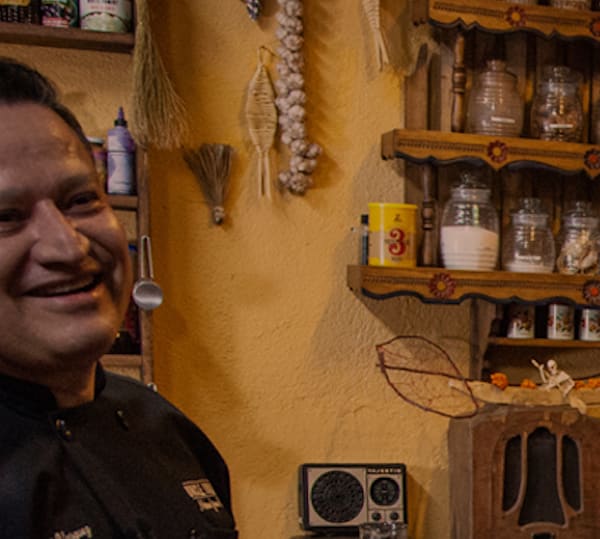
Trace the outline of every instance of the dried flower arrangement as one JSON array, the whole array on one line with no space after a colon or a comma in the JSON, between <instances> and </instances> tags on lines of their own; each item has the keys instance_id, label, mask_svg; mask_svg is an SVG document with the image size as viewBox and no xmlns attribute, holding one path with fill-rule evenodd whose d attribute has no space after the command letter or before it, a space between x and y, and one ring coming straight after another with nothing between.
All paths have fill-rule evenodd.
<instances>
[{"instance_id":1,"label":"dried flower arrangement","mask_svg":"<svg viewBox=\"0 0 600 539\"><path fill-rule=\"evenodd\" d=\"M312 184L311 174L316 169L317 159L321 152L320 146L307 140L305 120L306 119L304 82L303 25L303 4L301 0L278 0L280 9L276 16L279 24L276 34L281 46L277 50L280 61L276 64L280 79L276 80L277 97L275 101L279 114L280 138L282 143L288 146L291 154L289 170L281 171L278 177L280 185L294 194L304 194Z\"/></svg>"}]
</instances>

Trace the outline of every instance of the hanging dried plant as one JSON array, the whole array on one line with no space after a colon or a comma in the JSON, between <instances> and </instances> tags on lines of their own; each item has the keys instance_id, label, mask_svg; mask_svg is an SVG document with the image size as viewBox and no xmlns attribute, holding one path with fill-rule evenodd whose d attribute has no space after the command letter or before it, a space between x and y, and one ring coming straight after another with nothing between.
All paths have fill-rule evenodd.
<instances>
[{"instance_id":1,"label":"hanging dried plant","mask_svg":"<svg viewBox=\"0 0 600 539\"><path fill-rule=\"evenodd\" d=\"M274 92L268 72L263 61L262 55L266 49L261 47L258 53L258 66L249 85L246 107L246 117L250 136L258 155L258 190L259 196L266 196L271 199L271 176L269 152L273 145L277 124L277 111L274 100Z\"/></svg>"},{"instance_id":2,"label":"hanging dried plant","mask_svg":"<svg viewBox=\"0 0 600 539\"><path fill-rule=\"evenodd\" d=\"M183 145L188 132L184 103L174 90L152 34L149 0L136 0L137 19L136 30L136 41L133 59L133 104L131 114L131 130L137 144L144 147L153 146L160 149L169 149L178 148Z\"/></svg>"},{"instance_id":3,"label":"hanging dried plant","mask_svg":"<svg viewBox=\"0 0 600 539\"><path fill-rule=\"evenodd\" d=\"M321 152L320 146L307 140L305 121L306 113L305 109L306 95L304 89L303 20L303 5L301 0L278 0L281 8L276 17L280 25L276 33L281 45L277 50L280 60L276 66L280 77L276 83L277 94L276 103L279 113L279 125L281 129L281 142L289 147L291 153L289 170L281 172L278 177L280 184L294 194L304 194L312 184L311 174L316 167L317 159Z\"/></svg>"},{"instance_id":4,"label":"hanging dried plant","mask_svg":"<svg viewBox=\"0 0 600 539\"><path fill-rule=\"evenodd\" d=\"M225 144L203 144L195 149L184 148L182 152L184 160L195 176L198 181L207 203L211 209L212 219L214 223L218 225L222 224L226 216L224 202L228 188L233 147Z\"/></svg>"},{"instance_id":5,"label":"hanging dried plant","mask_svg":"<svg viewBox=\"0 0 600 539\"><path fill-rule=\"evenodd\" d=\"M375 44L375 48L377 57L378 67L381 70L385 64L389 64L389 57L387 49L380 26L380 0L362 0L363 7L372 30Z\"/></svg>"}]
</instances>

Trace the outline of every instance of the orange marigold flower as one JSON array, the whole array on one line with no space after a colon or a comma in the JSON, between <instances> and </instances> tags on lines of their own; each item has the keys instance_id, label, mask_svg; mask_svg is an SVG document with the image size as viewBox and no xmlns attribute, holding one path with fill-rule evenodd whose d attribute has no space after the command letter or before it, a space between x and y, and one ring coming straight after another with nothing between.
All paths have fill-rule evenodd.
<instances>
[{"instance_id":1,"label":"orange marigold flower","mask_svg":"<svg viewBox=\"0 0 600 539\"><path fill-rule=\"evenodd\" d=\"M575 389L581 389L587 387L587 382L582 380L578 380L576 381L575 382Z\"/></svg>"},{"instance_id":2,"label":"orange marigold flower","mask_svg":"<svg viewBox=\"0 0 600 539\"><path fill-rule=\"evenodd\" d=\"M520 387L522 388L531 389L535 389L537 388L537 384L533 381L530 379L526 378L521 381Z\"/></svg>"},{"instance_id":3,"label":"orange marigold flower","mask_svg":"<svg viewBox=\"0 0 600 539\"><path fill-rule=\"evenodd\" d=\"M503 373L493 373L491 376L491 383L496 386L503 390L508 386L508 380L507 376Z\"/></svg>"},{"instance_id":4,"label":"orange marigold flower","mask_svg":"<svg viewBox=\"0 0 600 539\"><path fill-rule=\"evenodd\" d=\"M590 378L589 380L588 378L587 386L590 388L599 388L600 386L600 378Z\"/></svg>"}]
</instances>

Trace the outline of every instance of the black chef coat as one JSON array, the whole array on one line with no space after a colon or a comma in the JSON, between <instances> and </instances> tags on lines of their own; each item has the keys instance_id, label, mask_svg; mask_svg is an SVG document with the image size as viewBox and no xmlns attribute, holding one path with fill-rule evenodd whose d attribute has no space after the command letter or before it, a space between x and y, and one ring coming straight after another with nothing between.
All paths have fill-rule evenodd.
<instances>
[{"instance_id":1,"label":"black chef coat","mask_svg":"<svg viewBox=\"0 0 600 539\"><path fill-rule=\"evenodd\" d=\"M235 539L237 534L231 512L228 470L224 461L208 438L178 410L155 392L133 380L97 369L95 401L64 410L58 409L54 398L47 388L0 375L0 539L118 539L125 538L148 539Z\"/></svg>"}]
</instances>

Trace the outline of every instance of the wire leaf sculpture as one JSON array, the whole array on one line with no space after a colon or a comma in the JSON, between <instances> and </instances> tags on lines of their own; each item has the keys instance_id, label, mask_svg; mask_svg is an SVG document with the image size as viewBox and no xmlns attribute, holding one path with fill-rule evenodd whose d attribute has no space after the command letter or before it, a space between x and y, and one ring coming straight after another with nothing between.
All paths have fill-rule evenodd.
<instances>
[{"instance_id":1,"label":"wire leaf sculpture","mask_svg":"<svg viewBox=\"0 0 600 539\"><path fill-rule=\"evenodd\" d=\"M380 369L387 382L397 395L410 404L422 410L435 413L445 417L457 418L472 417L478 413L480 406L467 381L446 351L436 344L421 336L399 336L376 346Z\"/></svg>"}]
</instances>

